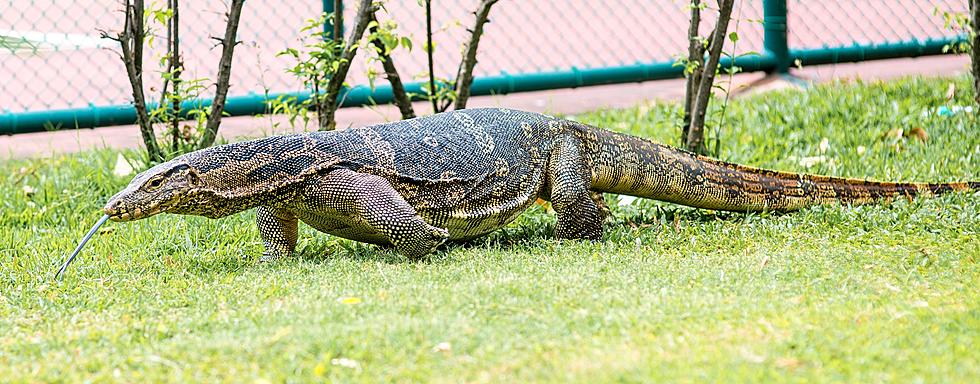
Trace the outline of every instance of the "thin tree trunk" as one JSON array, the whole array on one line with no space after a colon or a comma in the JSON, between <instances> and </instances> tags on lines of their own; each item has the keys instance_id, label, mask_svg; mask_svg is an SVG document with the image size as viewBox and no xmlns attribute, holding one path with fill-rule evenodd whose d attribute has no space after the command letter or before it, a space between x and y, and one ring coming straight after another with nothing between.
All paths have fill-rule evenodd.
<instances>
[{"instance_id":1,"label":"thin tree trunk","mask_svg":"<svg viewBox=\"0 0 980 384\"><path fill-rule=\"evenodd\" d=\"M711 90L720 58L733 8L734 0L720 0L719 17L709 44L709 57L704 69L692 111L692 117L686 144L688 149L697 153L705 154L704 131L705 115L710 98Z\"/></svg>"},{"instance_id":2,"label":"thin tree trunk","mask_svg":"<svg viewBox=\"0 0 980 384\"><path fill-rule=\"evenodd\" d=\"M180 79L182 68L182 64L179 49L179 19L178 0L170 0L172 12L172 15L169 26L171 45L170 50L169 65L172 71L173 85L173 91L171 99L172 103L173 117L172 123L173 137L172 149L176 153L179 149L179 141L181 136L179 127L180 117L180 104L182 100L178 97L172 97L179 95Z\"/></svg>"},{"instance_id":3,"label":"thin tree trunk","mask_svg":"<svg viewBox=\"0 0 980 384\"><path fill-rule=\"evenodd\" d=\"M133 2L133 17L130 25L132 28L134 40L132 49L134 66L141 71L136 73L142 78L143 49L144 49L143 44L145 41L145 29L143 17L144 13L144 1L138 0Z\"/></svg>"},{"instance_id":4,"label":"thin tree trunk","mask_svg":"<svg viewBox=\"0 0 980 384\"><path fill-rule=\"evenodd\" d=\"M476 18L469 43L467 43L465 52L458 71L456 79L455 88L457 95L455 105L455 110L465 109L468 100L473 79L473 70L477 63L477 52L480 39L483 33L484 25L489 22L488 17L491 7L499 0L482 0L475 14Z\"/></svg>"},{"instance_id":5,"label":"thin tree trunk","mask_svg":"<svg viewBox=\"0 0 980 384\"><path fill-rule=\"evenodd\" d=\"M334 19L333 22L333 39L337 44L338 48L343 41L344 22L343 13L343 0L333 0Z\"/></svg>"},{"instance_id":6,"label":"thin tree trunk","mask_svg":"<svg viewBox=\"0 0 980 384\"><path fill-rule=\"evenodd\" d=\"M335 44L334 43L335 54L339 56L342 54L344 37L344 25L343 4L343 0L333 0L333 23L332 38ZM321 105L319 100L322 98L319 88L319 76L313 76L313 85L314 89L311 95L312 103L314 111L317 113L317 117L321 115L320 111Z\"/></svg>"},{"instance_id":7,"label":"thin tree trunk","mask_svg":"<svg viewBox=\"0 0 980 384\"><path fill-rule=\"evenodd\" d=\"M167 50L165 56L167 59L167 66L165 74L173 71L172 48L172 19L167 22L166 45ZM170 79L168 77L164 77L161 89L161 93L158 105L164 105L167 100ZM167 7L172 10L172 0L167 0Z\"/></svg>"},{"instance_id":8,"label":"thin tree trunk","mask_svg":"<svg viewBox=\"0 0 980 384\"><path fill-rule=\"evenodd\" d=\"M163 160L148 114L142 79L142 47L145 37L142 20L143 8L143 0L137 0L133 3L127 0L125 4L125 18L123 31L113 39L120 43L122 58L131 87L138 123L143 141L146 147L149 160L153 162L158 162ZM107 33L103 32L103 37L109 37Z\"/></svg>"},{"instance_id":9,"label":"thin tree trunk","mask_svg":"<svg viewBox=\"0 0 980 384\"><path fill-rule=\"evenodd\" d=\"M351 64L356 54L357 49L356 45L362 37L370 21L370 17L376 10L372 0L361 0L357 18L352 33L343 48L342 57L336 71L332 74L324 97L320 99L320 103L318 107L318 118L320 130L332 130L336 128L335 113L338 106L337 100L339 93Z\"/></svg>"},{"instance_id":10,"label":"thin tree trunk","mask_svg":"<svg viewBox=\"0 0 980 384\"><path fill-rule=\"evenodd\" d=\"M974 98L976 103L975 110L980 115L980 0L971 0L970 4L971 8L971 26L972 34L971 51L972 71L974 91Z\"/></svg>"},{"instance_id":11,"label":"thin tree trunk","mask_svg":"<svg viewBox=\"0 0 980 384\"><path fill-rule=\"evenodd\" d=\"M701 0L691 0L689 5L691 8L691 16L688 34L689 43L688 62L692 69L686 80L685 89L685 99L681 142L686 145L691 119L693 105L704 64L704 47L703 43L699 38L700 12Z\"/></svg>"},{"instance_id":12,"label":"thin tree trunk","mask_svg":"<svg viewBox=\"0 0 980 384\"><path fill-rule=\"evenodd\" d=\"M408 96L396 67L387 49L382 41L378 38L373 38L372 43L378 50L378 54L386 74L386 76L391 86L395 104L399 109L401 113L402 119L410 119L415 117L415 115L410 97ZM377 22L376 13L370 15L372 21ZM376 32L377 27L372 27L370 31L372 34Z\"/></svg>"},{"instance_id":13,"label":"thin tree trunk","mask_svg":"<svg viewBox=\"0 0 980 384\"><path fill-rule=\"evenodd\" d=\"M438 105L438 101L436 96L434 66L433 53L434 49L433 45L432 36L431 7L431 0L425 0L426 33L426 42L427 60L429 75L429 97L432 104L433 113L441 112Z\"/></svg>"},{"instance_id":14,"label":"thin tree trunk","mask_svg":"<svg viewBox=\"0 0 980 384\"><path fill-rule=\"evenodd\" d=\"M219 62L218 80L216 86L215 96L212 103L205 130L197 147L202 148L209 147L214 143L224 110L225 103L230 80L230 74L234 49L238 42L236 38L243 5L245 0L232 0L230 9L227 18L227 23L224 37L221 41L222 53Z\"/></svg>"}]
</instances>

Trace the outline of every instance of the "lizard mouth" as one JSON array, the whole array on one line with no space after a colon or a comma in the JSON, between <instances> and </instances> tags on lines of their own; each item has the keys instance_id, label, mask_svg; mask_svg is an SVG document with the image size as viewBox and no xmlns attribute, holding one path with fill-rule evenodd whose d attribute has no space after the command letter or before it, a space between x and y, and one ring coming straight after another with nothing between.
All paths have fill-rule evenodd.
<instances>
[{"instance_id":1,"label":"lizard mouth","mask_svg":"<svg viewBox=\"0 0 980 384\"><path fill-rule=\"evenodd\" d=\"M130 209L119 206L108 206L103 212L108 215L110 220L118 222L138 220L152 216L162 212L162 210L159 206L148 210L137 207Z\"/></svg>"}]
</instances>

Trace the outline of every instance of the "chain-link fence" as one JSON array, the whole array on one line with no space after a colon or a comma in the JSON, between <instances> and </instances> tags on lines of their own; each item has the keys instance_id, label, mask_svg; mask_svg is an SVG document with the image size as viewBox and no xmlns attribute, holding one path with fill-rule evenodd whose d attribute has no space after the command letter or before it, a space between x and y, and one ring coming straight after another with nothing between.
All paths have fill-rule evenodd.
<instances>
[{"instance_id":1,"label":"chain-link fence","mask_svg":"<svg viewBox=\"0 0 980 384\"><path fill-rule=\"evenodd\" d=\"M791 1L789 12L789 44L791 48L798 49L842 46L883 43L889 42L939 40L956 33L944 26L944 20L939 12L947 11L963 13L967 11L967 0L870 0L808 1Z\"/></svg>"},{"instance_id":2,"label":"chain-link fence","mask_svg":"<svg viewBox=\"0 0 980 384\"><path fill-rule=\"evenodd\" d=\"M669 65L674 56L685 53L689 0L642 1L638 0L589 1L575 0L526 1L503 0L494 7L481 44L475 76L511 82L505 89L488 84L490 91L552 88L622 81L634 81L677 76L679 71ZM69 127L120 122L105 116L131 102L129 85L115 42L100 37L101 31L115 33L122 25L122 6L119 0L0 0L0 99L0 130L2 134L41 129L39 122L57 122ZM733 53L759 52L750 69L775 69L765 37L774 19L770 13L774 4L788 6L788 17L783 15L788 31L788 49L801 51L802 57L838 46L873 47L883 43L903 42L915 45L923 41L949 42L956 33L946 29L936 10L965 12L967 0L788 1L738 0L730 29L738 32L740 39L725 50ZM325 1L252 1L245 3L238 36L243 43L235 52L229 95L262 95L304 91L300 81L285 71L292 61L275 53L299 44L300 28L322 11ZM212 36L222 36L227 3L201 0L180 2L182 48L186 67L185 78L214 78L220 53ZM476 4L476 0L433 2L435 72L441 77L454 77ZM425 38L425 13L417 0L387 0L381 17L397 21L399 33L413 38L415 50L395 52L394 57L403 78L419 81L427 72L425 52L421 48ZM163 25L151 23L156 40L147 52L145 85L148 98L159 98L158 60L164 54ZM521 88L522 75L559 73L577 79ZM364 84L367 70L362 54L358 56L348 79L351 84ZM354 1L345 8L345 19L354 22ZM706 35L714 20L707 18L701 32ZM910 50L908 55L938 53L920 50ZM95 114L84 123L77 116ZM58 116L69 116L69 121L58 121Z\"/></svg>"}]
</instances>

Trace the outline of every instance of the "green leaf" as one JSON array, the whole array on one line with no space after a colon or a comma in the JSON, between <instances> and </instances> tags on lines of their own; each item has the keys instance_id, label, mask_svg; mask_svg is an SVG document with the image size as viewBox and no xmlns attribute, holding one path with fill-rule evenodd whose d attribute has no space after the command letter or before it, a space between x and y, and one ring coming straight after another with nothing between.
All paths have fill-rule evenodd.
<instances>
[{"instance_id":1,"label":"green leaf","mask_svg":"<svg viewBox=\"0 0 980 384\"><path fill-rule=\"evenodd\" d=\"M298 51L299 50L297 50L293 48L286 48L286 49L276 54L277 57L285 55L288 55L298 59L300 55Z\"/></svg>"},{"instance_id":2,"label":"green leaf","mask_svg":"<svg viewBox=\"0 0 980 384\"><path fill-rule=\"evenodd\" d=\"M739 39L738 33L735 31L731 32L730 32L728 36L729 40L733 42L733 43L738 41Z\"/></svg>"}]
</instances>

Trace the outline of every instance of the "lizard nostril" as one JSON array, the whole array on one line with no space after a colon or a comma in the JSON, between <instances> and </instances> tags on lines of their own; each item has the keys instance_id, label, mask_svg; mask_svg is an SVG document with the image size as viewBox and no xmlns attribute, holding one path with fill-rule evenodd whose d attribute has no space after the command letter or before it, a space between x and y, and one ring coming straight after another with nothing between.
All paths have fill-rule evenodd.
<instances>
[{"instance_id":1,"label":"lizard nostril","mask_svg":"<svg viewBox=\"0 0 980 384\"><path fill-rule=\"evenodd\" d=\"M109 213L117 211L121 208L121 201L117 200L116 201L110 202L105 208L106 213Z\"/></svg>"}]
</instances>

